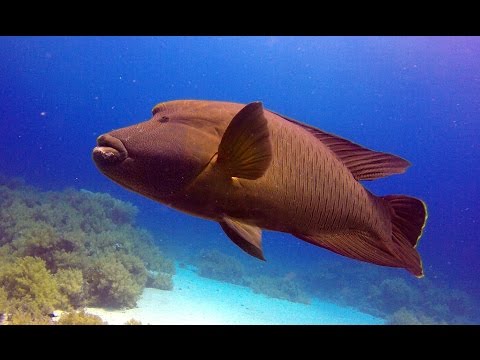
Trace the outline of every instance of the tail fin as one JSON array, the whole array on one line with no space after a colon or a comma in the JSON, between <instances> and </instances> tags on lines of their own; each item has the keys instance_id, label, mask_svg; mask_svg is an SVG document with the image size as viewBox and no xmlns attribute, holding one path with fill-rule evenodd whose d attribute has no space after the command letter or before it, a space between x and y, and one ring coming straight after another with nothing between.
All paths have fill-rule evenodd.
<instances>
[{"instance_id":1,"label":"tail fin","mask_svg":"<svg viewBox=\"0 0 480 360\"><path fill-rule=\"evenodd\" d=\"M426 204L422 201L415 198L402 195L390 195L381 198L386 201L390 210L392 225L392 240L396 248L395 252L405 264L405 268L417 277L423 277L423 269L421 260L419 254L415 249L422 234L428 217Z\"/></svg>"}]
</instances>

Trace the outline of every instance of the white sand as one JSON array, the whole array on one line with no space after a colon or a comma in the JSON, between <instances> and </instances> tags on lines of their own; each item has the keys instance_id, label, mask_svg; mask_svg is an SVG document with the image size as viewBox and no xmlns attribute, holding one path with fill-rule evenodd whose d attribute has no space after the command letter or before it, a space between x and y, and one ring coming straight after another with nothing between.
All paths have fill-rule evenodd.
<instances>
[{"instance_id":1,"label":"white sand","mask_svg":"<svg viewBox=\"0 0 480 360\"><path fill-rule=\"evenodd\" d=\"M310 305L295 303L270 297L260 294L256 294L249 288L201 277L191 269L177 268L177 273L174 277L174 291L168 291L146 288L137 304L137 308L126 310L109 310L98 308L87 308L88 312L99 316L110 324L123 324L133 318L140 321L144 324L316 324L383 324L385 320L351 309L314 299Z\"/></svg>"}]
</instances>

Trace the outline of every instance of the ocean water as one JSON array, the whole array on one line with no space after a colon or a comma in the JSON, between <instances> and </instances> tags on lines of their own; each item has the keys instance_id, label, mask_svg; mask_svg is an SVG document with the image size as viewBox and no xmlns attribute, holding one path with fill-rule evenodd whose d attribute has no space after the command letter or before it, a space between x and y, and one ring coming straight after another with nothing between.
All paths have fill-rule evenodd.
<instances>
[{"instance_id":1,"label":"ocean water","mask_svg":"<svg viewBox=\"0 0 480 360\"><path fill-rule=\"evenodd\" d=\"M202 260L213 253L225 263L236 263L237 269L226 268L227 275L205 271L205 277L253 290L251 296L284 297L300 304L304 293L311 307L321 300L375 317L373 323L429 323L479 323L480 293L479 191L480 147L480 37L69 37L62 37L0 37L0 173L7 178L20 177L40 191L61 191L66 188L107 194L137 206L136 225L149 231L158 247L176 262L181 275L183 266L191 267L201 275ZM92 161L91 152L97 137L105 132L146 120L157 103L177 99L219 100L243 103L261 100L266 108L343 137L369 148L398 155L413 163L405 174L363 183L375 195L404 194L420 198L427 203L429 216L423 236L417 248L423 260L425 278L417 279L401 269L385 268L348 259L303 242L288 234L265 231L263 241L266 263L251 258L232 243L216 223L187 215L128 191L114 183L99 172ZM332 321L310 320L299 314L297 323L336 323ZM293 319L286 320L270 316L269 323L296 323ZM257 286L262 281L276 288L268 290ZM256 322L253 314L248 323Z\"/></svg>"}]
</instances>

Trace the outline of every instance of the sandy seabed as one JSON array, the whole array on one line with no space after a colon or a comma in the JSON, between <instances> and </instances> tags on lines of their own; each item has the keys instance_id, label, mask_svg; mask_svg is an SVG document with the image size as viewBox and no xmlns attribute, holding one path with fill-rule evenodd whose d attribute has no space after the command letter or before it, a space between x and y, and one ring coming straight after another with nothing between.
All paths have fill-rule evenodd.
<instances>
[{"instance_id":1,"label":"sandy seabed","mask_svg":"<svg viewBox=\"0 0 480 360\"><path fill-rule=\"evenodd\" d=\"M261 294L254 293L250 288L205 278L198 275L193 269L177 267L177 272L174 276L174 289L170 291L149 288L145 288L136 308L125 310L111 310L99 308L87 308L87 312L97 315L109 324L123 324L132 318L138 320L143 324L223 324L228 325L253 324L383 324L384 320L358 311L314 298L311 304L307 305L269 297Z\"/></svg>"}]
</instances>

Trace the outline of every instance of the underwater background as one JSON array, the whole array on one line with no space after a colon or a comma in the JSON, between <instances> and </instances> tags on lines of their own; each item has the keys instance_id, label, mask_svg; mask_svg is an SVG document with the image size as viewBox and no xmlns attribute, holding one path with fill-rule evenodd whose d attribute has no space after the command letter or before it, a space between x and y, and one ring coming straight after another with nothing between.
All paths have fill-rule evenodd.
<instances>
[{"instance_id":1,"label":"underwater background","mask_svg":"<svg viewBox=\"0 0 480 360\"><path fill-rule=\"evenodd\" d=\"M43 259L49 272L55 276L60 269L80 269L94 299L90 302L86 294L77 305L134 307L138 296L123 302L112 295L106 305L100 301L100 283L91 272L101 265L60 265L59 260L47 258L53 249L37 252L18 245L29 225L19 230L17 223L25 222L25 211L20 209L15 214L13 204L29 207L27 199L36 199L30 207L60 204L67 210L77 202L85 205L86 211L72 213L72 218L86 217L95 209L108 226L86 231L85 223L68 229L94 235L96 243L89 248L81 244L85 258L103 251L97 236L120 226L127 226L133 238L142 241L142 230L164 256L181 267L192 267L201 276L248 287L267 296L308 304L315 298L356 309L393 323L480 323L480 283L479 200L480 150L480 37L187 37L0 37L0 205L0 255L9 258L3 262L20 266L18 259L30 256ZM303 242L287 234L265 231L263 243L266 263L249 257L231 242L216 223L192 217L132 193L113 183L97 170L91 158L91 151L99 134L148 119L155 104L176 99L220 100L243 103L261 100L266 108L351 140L368 148L401 156L413 164L404 174L363 184L376 195L405 194L421 198L428 206L429 218L418 249L424 263L425 279L416 279L404 270L385 268L348 259ZM0 286L4 287L7 301L13 301L15 284L9 281L16 272L0 265ZM56 211L41 221L62 235L67 231L55 220L63 211ZM106 215L95 206L110 210L115 205L122 220ZM151 269L141 250L130 250ZM138 287L144 288L147 280L142 272ZM164 273L174 273L169 262ZM101 259L111 259L109 249ZM69 306L77 307L71 295ZM112 246L124 246L117 240ZM38 223L33 215L28 221Z\"/></svg>"}]
</instances>

